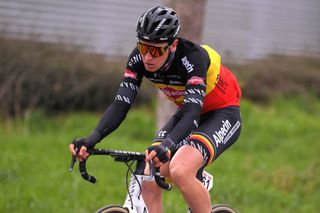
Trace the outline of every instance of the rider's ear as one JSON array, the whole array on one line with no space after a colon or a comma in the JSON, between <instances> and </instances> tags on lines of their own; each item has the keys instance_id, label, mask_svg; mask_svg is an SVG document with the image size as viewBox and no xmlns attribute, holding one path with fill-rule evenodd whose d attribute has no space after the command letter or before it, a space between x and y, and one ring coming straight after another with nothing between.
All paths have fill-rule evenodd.
<instances>
[{"instance_id":1,"label":"rider's ear","mask_svg":"<svg viewBox=\"0 0 320 213\"><path fill-rule=\"evenodd\" d=\"M175 52L177 48L178 43L178 39L175 39L172 44L171 43L170 50L171 52Z\"/></svg>"}]
</instances>

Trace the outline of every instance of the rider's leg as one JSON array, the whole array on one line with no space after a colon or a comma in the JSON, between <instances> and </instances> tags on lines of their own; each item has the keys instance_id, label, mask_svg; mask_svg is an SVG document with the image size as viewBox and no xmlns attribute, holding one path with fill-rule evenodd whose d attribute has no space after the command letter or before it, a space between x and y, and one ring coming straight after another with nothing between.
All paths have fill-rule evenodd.
<instances>
[{"instance_id":1,"label":"rider's leg","mask_svg":"<svg viewBox=\"0 0 320 213\"><path fill-rule=\"evenodd\" d=\"M184 199L188 205L194 213L207 213L211 212L211 202L209 193L202 183L196 178L196 174L199 169L203 166L203 157L199 150L194 147L189 145L185 145L180 148L176 153L171 161L170 166L170 171L173 182L178 187L182 194Z\"/></svg>"},{"instance_id":2,"label":"rider's leg","mask_svg":"<svg viewBox=\"0 0 320 213\"><path fill-rule=\"evenodd\" d=\"M153 181L143 181L142 186L142 196L148 210L148 212L153 213L161 213L163 212L162 201L162 189ZM165 176L169 176L169 163L167 163L162 166L161 167L160 171L161 175Z\"/></svg>"},{"instance_id":3,"label":"rider's leg","mask_svg":"<svg viewBox=\"0 0 320 213\"><path fill-rule=\"evenodd\" d=\"M147 208L148 212L155 213L161 213L163 212L162 203L162 190L158 187L154 181L143 181L142 188L142 196Z\"/></svg>"}]
</instances>

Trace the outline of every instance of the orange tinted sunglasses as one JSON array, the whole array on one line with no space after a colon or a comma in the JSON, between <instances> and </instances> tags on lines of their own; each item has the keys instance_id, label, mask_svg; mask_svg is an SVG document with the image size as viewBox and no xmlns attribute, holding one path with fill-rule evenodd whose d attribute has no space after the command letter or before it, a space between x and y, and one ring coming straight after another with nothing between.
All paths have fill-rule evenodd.
<instances>
[{"instance_id":1,"label":"orange tinted sunglasses","mask_svg":"<svg viewBox=\"0 0 320 213\"><path fill-rule=\"evenodd\" d=\"M157 47L145 44L138 42L137 43L137 47L140 52L142 55L146 55L148 52L150 53L152 57L158 57L163 55L166 51L170 45L170 44L164 47Z\"/></svg>"}]
</instances>

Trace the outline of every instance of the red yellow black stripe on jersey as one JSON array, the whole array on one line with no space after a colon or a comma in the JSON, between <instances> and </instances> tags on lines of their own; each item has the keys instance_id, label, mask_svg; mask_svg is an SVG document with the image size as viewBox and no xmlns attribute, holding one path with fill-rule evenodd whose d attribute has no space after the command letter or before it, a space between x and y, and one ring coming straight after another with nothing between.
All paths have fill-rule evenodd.
<instances>
[{"instance_id":1,"label":"red yellow black stripe on jersey","mask_svg":"<svg viewBox=\"0 0 320 213\"><path fill-rule=\"evenodd\" d=\"M221 58L219 54L214 50L206 45L201 46L206 50L209 56L211 62L207 72L206 83L207 83L206 94L203 105L202 110L203 113L207 112L212 110L219 109L229 106L240 106L241 91L236 78L228 69L221 64Z\"/></svg>"},{"instance_id":2,"label":"red yellow black stripe on jersey","mask_svg":"<svg viewBox=\"0 0 320 213\"><path fill-rule=\"evenodd\" d=\"M201 46L208 52L211 62L210 66L209 66L206 78L207 85L206 90L206 94L209 94L214 88L218 81L218 77L220 72L220 64L221 58L219 54L208 46L206 45ZM186 87L187 86L180 86L157 83L156 85L167 97L170 100L180 107L183 105L184 101L184 94Z\"/></svg>"},{"instance_id":3,"label":"red yellow black stripe on jersey","mask_svg":"<svg viewBox=\"0 0 320 213\"><path fill-rule=\"evenodd\" d=\"M206 45L201 45L207 52L209 56L210 60L210 65L207 71L206 80L206 94L202 110L203 113L213 110L229 106L240 106L240 100L241 92L237 81L233 74L225 67L221 63L221 58L219 54L213 49ZM180 107L184 105L184 98L186 86L182 86L170 85L160 83L156 83L156 85L167 97L170 100Z\"/></svg>"},{"instance_id":4,"label":"red yellow black stripe on jersey","mask_svg":"<svg viewBox=\"0 0 320 213\"><path fill-rule=\"evenodd\" d=\"M208 138L202 135L198 134L193 134L192 136L191 134L190 140L195 140L199 141L206 147L209 152L210 156L209 160L207 162L206 166L210 164L212 162L215 152L214 153L214 148L212 144Z\"/></svg>"},{"instance_id":5,"label":"red yellow black stripe on jersey","mask_svg":"<svg viewBox=\"0 0 320 213\"><path fill-rule=\"evenodd\" d=\"M208 46L206 45L202 45L202 46L207 52L209 56L210 60L210 65L207 72L206 81L207 86L206 89L206 94L208 94L214 89L217 84L219 80L219 76L221 64L221 56L214 50Z\"/></svg>"}]
</instances>

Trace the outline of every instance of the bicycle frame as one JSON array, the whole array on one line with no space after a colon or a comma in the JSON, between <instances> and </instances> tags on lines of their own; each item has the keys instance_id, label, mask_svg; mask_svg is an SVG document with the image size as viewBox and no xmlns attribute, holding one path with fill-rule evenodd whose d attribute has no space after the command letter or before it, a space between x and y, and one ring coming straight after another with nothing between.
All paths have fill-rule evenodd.
<instances>
[{"instance_id":1,"label":"bicycle frame","mask_svg":"<svg viewBox=\"0 0 320 213\"><path fill-rule=\"evenodd\" d=\"M143 175L135 175L137 176L132 175L130 179L130 183L127 195L126 196L125 203L124 201L123 207L128 209L130 213L146 213L148 212L145 204L141 194L141 190L139 185L145 180L149 180L151 179Z\"/></svg>"},{"instance_id":2,"label":"bicycle frame","mask_svg":"<svg viewBox=\"0 0 320 213\"><path fill-rule=\"evenodd\" d=\"M146 213L148 212L145 205L144 201L141 195L141 190L140 186L143 181L145 180L152 181L153 179L148 176L142 175L132 175L130 179L130 183L128 191L123 207L129 209L129 213ZM213 176L209 173L205 171L203 171L203 183L209 192L213 186Z\"/></svg>"}]
</instances>

